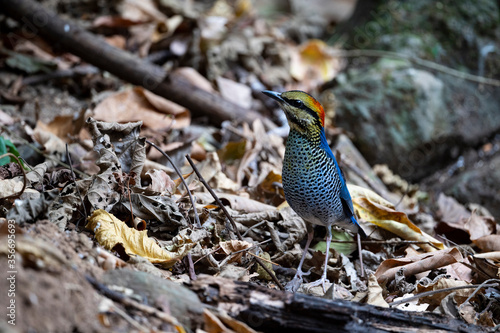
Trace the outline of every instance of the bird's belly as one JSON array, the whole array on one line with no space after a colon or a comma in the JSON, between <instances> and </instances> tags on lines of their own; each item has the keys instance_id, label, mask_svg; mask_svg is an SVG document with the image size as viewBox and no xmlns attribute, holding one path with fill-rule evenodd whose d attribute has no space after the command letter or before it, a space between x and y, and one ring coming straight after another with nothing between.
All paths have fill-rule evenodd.
<instances>
[{"instance_id":1,"label":"bird's belly","mask_svg":"<svg viewBox=\"0 0 500 333\"><path fill-rule=\"evenodd\" d=\"M343 224L346 219L340 199L340 188L337 183L336 175L332 172L331 166L316 168L312 162L302 157L303 163L298 163L298 159L289 156L288 162L285 158L282 177L284 191L286 199L289 204L296 213L306 221L310 223L320 225ZM292 159L294 163L287 163Z\"/></svg>"}]
</instances>

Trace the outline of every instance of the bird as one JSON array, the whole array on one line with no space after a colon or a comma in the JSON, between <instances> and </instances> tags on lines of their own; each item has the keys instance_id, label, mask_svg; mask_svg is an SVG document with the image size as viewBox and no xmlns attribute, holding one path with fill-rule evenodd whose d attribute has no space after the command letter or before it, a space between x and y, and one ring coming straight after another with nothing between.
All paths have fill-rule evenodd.
<instances>
[{"instance_id":1,"label":"bird","mask_svg":"<svg viewBox=\"0 0 500 333\"><path fill-rule=\"evenodd\" d=\"M355 216L352 200L346 184L346 180L326 139L324 126L325 122L325 113L321 104L313 97L307 93L299 90L293 90L280 93L268 90L261 92L277 101L285 114L290 128L286 141L282 172L282 182L285 198L291 208L308 224L326 226L326 250L324 267L321 279L307 284L308 289L320 285L326 293L327 269L329 250L332 237L331 227L334 225L358 234L362 238L366 238L366 234L359 224ZM313 227L308 227L308 235L306 245L295 276L286 286L287 290L295 292L301 284L306 273L302 272L302 266L308 250L314 235Z\"/></svg>"}]
</instances>

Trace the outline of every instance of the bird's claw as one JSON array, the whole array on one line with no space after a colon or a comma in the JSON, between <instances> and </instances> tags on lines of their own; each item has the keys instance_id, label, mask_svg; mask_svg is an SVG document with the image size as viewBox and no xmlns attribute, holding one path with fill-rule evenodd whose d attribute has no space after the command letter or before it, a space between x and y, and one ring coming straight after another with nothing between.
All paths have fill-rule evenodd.
<instances>
[{"instance_id":1,"label":"bird's claw","mask_svg":"<svg viewBox=\"0 0 500 333\"><path fill-rule=\"evenodd\" d=\"M310 269L306 272L304 272L300 270L298 270L293 279L286 284L285 286L285 290L294 293L297 291L303 282L303 277L311 274L311 269Z\"/></svg>"}]
</instances>

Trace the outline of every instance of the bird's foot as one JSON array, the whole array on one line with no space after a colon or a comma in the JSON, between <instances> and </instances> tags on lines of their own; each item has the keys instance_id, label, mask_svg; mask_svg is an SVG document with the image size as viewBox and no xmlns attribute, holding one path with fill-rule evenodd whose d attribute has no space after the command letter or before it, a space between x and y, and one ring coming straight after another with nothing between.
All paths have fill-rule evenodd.
<instances>
[{"instance_id":1,"label":"bird's foot","mask_svg":"<svg viewBox=\"0 0 500 333\"><path fill-rule=\"evenodd\" d=\"M327 279L326 274L319 279L317 280L303 285L303 288L308 291L312 288L321 285L324 293L326 293L327 289L327 288L326 284L331 282Z\"/></svg>"},{"instance_id":2,"label":"bird's foot","mask_svg":"<svg viewBox=\"0 0 500 333\"><path fill-rule=\"evenodd\" d=\"M285 285L285 290L294 293L298 290L301 285L303 281L303 277L306 276L310 275L310 270L306 272L304 272L301 270L297 270L296 274L295 274L294 278Z\"/></svg>"}]
</instances>

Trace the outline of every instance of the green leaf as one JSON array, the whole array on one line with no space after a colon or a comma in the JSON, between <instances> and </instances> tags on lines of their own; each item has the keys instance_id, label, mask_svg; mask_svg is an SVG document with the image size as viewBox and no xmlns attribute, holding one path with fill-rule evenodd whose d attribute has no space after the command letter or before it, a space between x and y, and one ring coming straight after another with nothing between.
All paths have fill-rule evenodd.
<instances>
[{"instance_id":1,"label":"green leaf","mask_svg":"<svg viewBox=\"0 0 500 333\"><path fill-rule=\"evenodd\" d=\"M0 156L7 153L11 153L17 157L21 156L15 146L10 140L3 138L3 136L0 136ZM12 158L8 156L7 156L0 159L0 166L1 166L5 165L11 162L15 162L16 161ZM23 166L24 168L24 163Z\"/></svg>"},{"instance_id":2,"label":"green leaf","mask_svg":"<svg viewBox=\"0 0 500 333\"><path fill-rule=\"evenodd\" d=\"M357 248L357 243L337 243L333 242L334 240L345 241L353 241L354 239L349 233L341 231L337 231L333 230L332 233L332 243L330 244L330 248L335 250L346 255L349 255L354 252ZM316 244L313 248L314 250L318 250L324 253L326 250L326 241L321 241Z\"/></svg>"}]
</instances>

